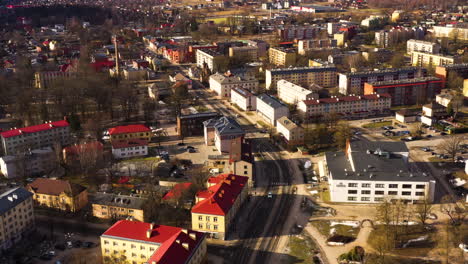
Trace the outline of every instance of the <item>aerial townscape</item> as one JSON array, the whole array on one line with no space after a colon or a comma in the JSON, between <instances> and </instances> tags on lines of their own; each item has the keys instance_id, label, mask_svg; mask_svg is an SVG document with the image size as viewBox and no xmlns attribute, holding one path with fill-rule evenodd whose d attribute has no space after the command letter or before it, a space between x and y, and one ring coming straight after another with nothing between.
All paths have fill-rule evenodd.
<instances>
[{"instance_id":1,"label":"aerial townscape","mask_svg":"<svg viewBox=\"0 0 468 264\"><path fill-rule=\"evenodd\" d=\"M468 264L468 0L50 0L4 0L0 2L0 264Z\"/></svg>"}]
</instances>

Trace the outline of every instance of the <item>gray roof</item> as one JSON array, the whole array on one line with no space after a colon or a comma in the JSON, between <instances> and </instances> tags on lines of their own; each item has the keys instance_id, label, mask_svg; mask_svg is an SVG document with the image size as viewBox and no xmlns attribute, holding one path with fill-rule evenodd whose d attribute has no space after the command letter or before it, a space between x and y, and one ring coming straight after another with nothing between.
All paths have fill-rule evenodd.
<instances>
[{"instance_id":1,"label":"gray roof","mask_svg":"<svg viewBox=\"0 0 468 264\"><path fill-rule=\"evenodd\" d=\"M268 69L267 71L271 72L272 75L287 74L303 73L312 72L336 71L337 69L333 64L329 64L329 65L320 66L306 67L292 67L286 68Z\"/></svg>"},{"instance_id":2,"label":"gray roof","mask_svg":"<svg viewBox=\"0 0 468 264\"><path fill-rule=\"evenodd\" d=\"M283 107L288 107L282 103L282 102L275 98L269 95L265 94L262 94L256 97L258 98L256 99L260 100L269 105L273 108L276 109Z\"/></svg>"},{"instance_id":3,"label":"gray roof","mask_svg":"<svg viewBox=\"0 0 468 264\"><path fill-rule=\"evenodd\" d=\"M180 115L179 118L182 119L203 118L201 117L215 117L219 115L218 112L203 112L201 113L192 114L184 115Z\"/></svg>"},{"instance_id":4,"label":"gray roof","mask_svg":"<svg viewBox=\"0 0 468 264\"><path fill-rule=\"evenodd\" d=\"M111 206L120 207L134 209L141 209L143 205L146 200L143 198L124 195L111 194L103 193L98 193L94 196L93 203L94 204L104 205Z\"/></svg>"},{"instance_id":5,"label":"gray roof","mask_svg":"<svg viewBox=\"0 0 468 264\"><path fill-rule=\"evenodd\" d=\"M385 156L381 156L377 153L357 152L351 152L351 157L355 167L355 171L352 170L351 164L344 152L326 152L326 162L332 179L337 180L371 181L391 181L400 182L404 181L413 182L427 182L433 179L422 173L409 172L407 165L403 159L395 155Z\"/></svg>"},{"instance_id":6,"label":"gray roof","mask_svg":"<svg viewBox=\"0 0 468 264\"><path fill-rule=\"evenodd\" d=\"M9 190L1 194L0 195L0 215L2 215L19 204L27 199L33 195L32 193L21 187L17 187Z\"/></svg>"},{"instance_id":7,"label":"gray roof","mask_svg":"<svg viewBox=\"0 0 468 264\"><path fill-rule=\"evenodd\" d=\"M395 153L408 152L408 148L404 142L380 141L359 140L355 141L351 141L350 144L352 152L357 151L365 152L368 150L375 151L379 149L383 151L391 152Z\"/></svg>"},{"instance_id":8,"label":"gray roof","mask_svg":"<svg viewBox=\"0 0 468 264\"><path fill-rule=\"evenodd\" d=\"M219 118L217 118L211 119L204 122L203 123L205 127L212 127L216 130L218 134L223 135L227 135L232 134L236 135L241 134L245 134L244 130L241 127L237 121L229 117L223 116Z\"/></svg>"}]
</instances>

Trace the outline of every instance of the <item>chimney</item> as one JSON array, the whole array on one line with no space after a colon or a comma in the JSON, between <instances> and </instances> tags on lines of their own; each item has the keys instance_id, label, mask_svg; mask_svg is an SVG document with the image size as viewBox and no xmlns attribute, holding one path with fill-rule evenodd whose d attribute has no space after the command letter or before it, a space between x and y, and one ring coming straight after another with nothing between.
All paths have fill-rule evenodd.
<instances>
[{"instance_id":1,"label":"chimney","mask_svg":"<svg viewBox=\"0 0 468 264\"><path fill-rule=\"evenodd\" d=\"M13 201L13 197L9 196L8 195L8 200L12 202Z\"/></svg>"},{"instance_id":2,"label":"chimney","mask_svg":"<svg viewBox=\"0 0 468 264\"><path fill-rule=\"evenodd\" d=\"M182 246L187 250L189 250L189 244L187 243L182 243Z\"/></svg>"},{"instance_id":3,"label":"chimney","mask_svg":"<svg viewBox=\"0 0 468 264\"><path fill-rule=\"evenodd\" d=\"M14 199L18 199L18 198L17 194L14 194L12 195Z\"/></svg>"},{"instance_id":4,"label":"chimney","mask_svg":"<svg viewBox=\"0 0 468 264\"><path fill-rule=\"evenodd\" d=\"M180 240L178 239L177 238L176 243L180 244Z\"/></svg>"},{"instance_id":5,"label":"chimney","mask_svg":"<svg viewBox=\"0 0 468 264\"><path fill-rule=\"evenodd\" d=\"M148 229L146 233L146 236L148 239L151 238L152 230L153 229Z\"/></svg>"},{"instance_id":6,"label":"chimney","mask_svg":"<svg viewBox=\"0 0 468 264\"><path fill-rule=\"evenodd\" d=\"M153 230L154 228L155 223L153 222L151 223L150 224L150 229Z\"/></svg>"},{"instance_id":7,"label":"chimney","mask_svg":"<svg viewBox=\"0 0 468 264\"><path fill-rule=\"evenodd\" d=\"M196 240L196 234L194 233L190 233L189 235L191 239Z\"/></svg>"},{"instance_id":8,"label":"chimney","mask_svg":"<svg viewBox=\"0 0 468 264\"><path fill-rule=\"evenodd\" d=\"M181 231L186 234L187 234L188 230L186 229L182 229Z\"/></svg>"},{"instance_id":9,"label":"chimney","mask_svg":"<svg viewBox=\"0 0 468 264\"><path fill-rule=\"evenodd\" d=\"M151 264L157 264L157 262L156 261L152 261Z\"/></svg>"}]
</instances>

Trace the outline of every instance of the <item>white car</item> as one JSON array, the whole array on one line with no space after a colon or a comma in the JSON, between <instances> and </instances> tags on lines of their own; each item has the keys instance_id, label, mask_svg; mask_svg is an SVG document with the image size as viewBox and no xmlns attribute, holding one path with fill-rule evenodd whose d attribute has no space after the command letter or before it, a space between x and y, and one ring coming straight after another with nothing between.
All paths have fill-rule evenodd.
<instances>
[{"instance_id":1,"label":"white car","mask_svg":"<svg viewBox=\"0 0 468 264\"><path fill-rule=\"evenodd\" d=\"M461 243L460 245L459 243L459 248L463 250L464 252L468 252L468 245L466 244Z\"/></svg>"},{"instance_id":2,"label":"white car","mask_svg":"<svg viewBox=\"0 0 468 264\"><path fill-rule=\"evenodd\" d=\"M268 192L268 193L267 197L270 198L272 198L272 192Z\"/></svg>"}]
</instances>

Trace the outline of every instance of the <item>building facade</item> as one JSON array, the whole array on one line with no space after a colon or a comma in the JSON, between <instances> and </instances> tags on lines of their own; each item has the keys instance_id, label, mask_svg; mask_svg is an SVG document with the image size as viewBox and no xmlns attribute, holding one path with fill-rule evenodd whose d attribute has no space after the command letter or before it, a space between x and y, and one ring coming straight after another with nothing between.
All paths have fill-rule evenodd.
<instances>
[{"instance_id":1,"label":"building facade","mask_svg":"<svg viewBox=\"0 0 468 264\"><path fill-rule=\"evenodd\" d=\"M281 38L285 40L304 39L311 39L315 37L319 34L321 29L316 25L306 25L302 26L294 25L290 25L286 26L282 29L278 29L278 34Z\"/></svg>"},{"instance_id":2,"label":"building facade","mask_svg":"<svg viewBox=\"0 0 468 264\"><path fill-rule=\"evenodd\" d=\"M254 46L242 46L240 47L230 47L229 50L229 57L233 58L231 57L241 58L247 61L248 62L252 62L257 61L259 56L258 51L258 47Z\"/></svg>"},{"instance_id":3,"label":"building facade","mask_svg":"<svg viewBox=\"0 0 468 264\"><path fill-rule=\"evenodd\" d=\"M257 105L257 111L256 109L257 114L270 124L272 126L276 126L276 121L280 118L284 116L289 117L289 108L283 103L279 100L267 94L262 94L257 97L256 103Z\"/></svg>"},{"instance_id":4,"label":"building facade","mask_svg":"<svg viewBox=\"0 0 468 264\"><path fill-rule=\"evenodd\" d=\"M21 154L13 156L6 156L0 157L0 171L6 178L10 178L40 176L46 174L50 172L57 167L56 155L54 151L51 147L46 147L48 148L37 149Z\"/></svg>"},{"instance_id":5,"label":"building facade","mask_svg":"<svg viewBox=\"0 0 468 264\"><path fill-rule=\"evenodd\" d=\"M147 126L139 124L135 124L137 125L130 125L113 127L108 130L110 136L110 140L111 142L124 140L143 140L147 142L151 141L152 133L151 131Z\"/></svg>"},{"instance_id":6,"label":"building facade","mask_svg":"<svg viewBox=\"0 0 468 264\"><path fill-rule=\"evenodd\" d=\"M288 118L285 116L278 119L276 128L277 132L281 134L282 135L285 142L288 146L292 146L303 145L304 143L304 129L296 124Z\"/></svg>"},{"instance_id":7,"label":"building facade","mask_svg":"<svg viewBox=\"0 0 468 264\"><path fill-rule=\"evenodd\" d=\"M423 104L428 102L435 98L435 97L445 85L444 81L439 78L433 77L421 77L423 78L406 79L366 83L364 87L364 94L389 94L392 98L392 106L406 105Z\"/></svg>"},{"instance_id":8,"label":"building facade","mask_svg":"<svg viewBox=\"0 0 468 264\"><path fill-rule=\"evenodd\" d=\"M318 99L318 94L311 91L293 83L285 80L279 80L277 83L277 91L279 99L288 104L296 104L301 101L307 100Z\"/></svg>"},{"instance_id":9,"label":"building facade","mask_svg":"<svg viewBox=\"0 0 468 264\"><path fill-rule=\"evenodd\" d=\"M411 63L413 66L417 66L421 67L426 66L438 66L458 63L461 60L456 56L452 56L437 54L426 53L417 51L413 51L412 53L411 51Z\"/></svg>"},{"instance_id":10,"label":"building facade","mask_svg":"<svg viewBox=\"0 0 468 264\"><path fill-rule=\"evenodd\" d=\"M270 69L266 70L266 89L276 89L277 85L277 81L284 79L295 84L300 85L307 87L311 84L316 84L322 87L327 88L335 87L337 83L337 68L331 64L326 66L314 67L302 67L288 68Z\"/></svg>"},{"instance_id":11,"label":"building facade","mask_svg":"<svg viewBox=\"0 0 468 264\"><path fill-rule=\"evenodd\" d=\"M258 88L259 82L253 77L249 77L245 79L232 75L228 76L221 74L218 73L211 75L209 81L210 89L218 94L222 98L231 98L231 88L243 88L247 90L255 92Z\"/></svg>"},{"instance_id":12,"label":"building facade","mask_svg":"<svg viewBox=\"0 0 468 264\"><path fill-rule=\"evenodd\" d=\"M410 54L414 51L433 54L439 54L441 48L440 44L428 41L417 40L415 39L411 39L407 41L407 53Z\"/></svg>"},{"instance_id":13,"label":"building facade","mask_svg":"<svg viewBox=\"0 0 468 264\"><path fill-rule=\"evenodd\" d=\"M65 120L60 120L62 121L48 122L43 124L21 128L14 129L0 133L1 144L5 155L12 155L29 151L27 150L38 149L48 147L52 147L57 143L63 146L70 144L71 142L69 123Z\"/></svg>"},{"instance_id":14,"label":"building facade","mask_svg":"<svg viewBox=\"0 0 468 264\"><path fill-rule=\"evenodd\" d=\"M109 193L95 193L92 204L92 210L93 216L103 219L111 219L115 220L126 219L130 219L143 222L144 220L144 215L143 206L145 202L145 199L138 197L133 196L121 195Z\"/></svg>"},{"instance_id":15,"label":"building facade","mask_svg":"<svg viewBox=\"0 0 468 264\"><path fill-rule=\"evenodd\" d=\"M313 50L326 49L335 48L339 45L337 45L337 40L335 39L325 39L313 40L308 39L304 40L299 40L298 43L298 54L302 55L306 55L309 51Z\"/></svg>"},{"instance_id":16,"label":"building facade","mask_svg":"<svg viewBox=\"0 0 468 264\"><path fill-rule=\"evenodd\" d=\"M136 139L131 139L129 140L124 140L116 141L112 142L112 154L114 158L119 159L138 157L144 156L148 155L148 143L146 140Z\"/></svg>"},{"instance_id":17,"label":"building facade","mask_svg":"<svg viewBox=\"0 0 468 264\"><path fill-rule=\"evenodd\" d=\"M217 51L209 49L197 49L196 52L196 62L198 67L202 68L205 63L209 69L213 72L215 72L219 70L219 63L220 61L225 59L225 56L221 53Z\"/></svg>"},{"instance_id":18,"label":"building facade","mask_svg":"<svg viewBox=\"0 0 468 264\"><path fill-rule=\"evenodd\" d=\"M229 153L232 151L236 151L237 148L239 153L240 151L245 134L245 131L241 127L238 122L233 119L228 117L223 116L219 118L214 118L203 122L204 126L204 130L205 144L209 146L214 145L220 153Z\"/></svg>"},{"instance_id":19,"label":"building facade","mask_svg":"<svg viewBox=\"0 0 468 264\"><path fill-rule=\"evenodd\" d=\"M296 55L297 51L293 48L288 48L277 47L273 48L269 48L269 62L277 66L288 66L295 65L296 63Z\"/></svg>"},{"instance_id":20,"label":"building facade","mask_svg":"<svg viewBox=\"0 0 468 264\"><path fill-rule=\"evenodd\" d=\"M240 88L236 88L236 87L231 89L231 103L235 103L238 107L244 111L255 111L256 109L256 96L248 90L246 89Z\"/></svg>"},{"instance_id":21,"label":"building facade","mask_svg":"<svg viewBox=\"0 0 468 264\"><path fill-rule=\"evenodd\" d=\"M35 221L33 205L33 194L28 191L25 188L20 187L14 188L0 194L0 249L6 250L22 239L35 228Z\"/></svg>"},{"instance_id":22,"label":"building facade","mask_svg":"<svg viewBox=\"0 0 468 264\"><path fill-rule=\"evenodd\" d=\"M205 112L201 113L191 114L185 115L181 115L177 116L177 132L179 137L183 137L198 136L203 135L204 131L203 122L213 118L219 117L219 114L216 112Z\"/></svg>"},{"instance_id":23,"label":"building facade","mask_svg":"<svg viewBox=\"0 0 468 264\"><path fill-rule=\"evenodd\" d=\"M454 75L464 79L468 79L468 63L463 63L459 64L451 64L447 65L437 66L435 70L435 75L440 78L446 80L452 76L450 75Z\"/></svg>"},{"instance_id":24,"label":"building facade","mask_svg":"<svg viewBox=\"0 0 468 264\"><path fill-rule=\"evenodd\" d=\"M134 264L158 264L162 263L181 264L203 264L206 260L206 254L207 246L204 234L196 231L169 226L158 225L151 223L147 223L135 221L120 220L103 233L100 238L103 261L104 264L111 263L115 263L114 259L121 260Z\"/></svg>"}]
</instances>

